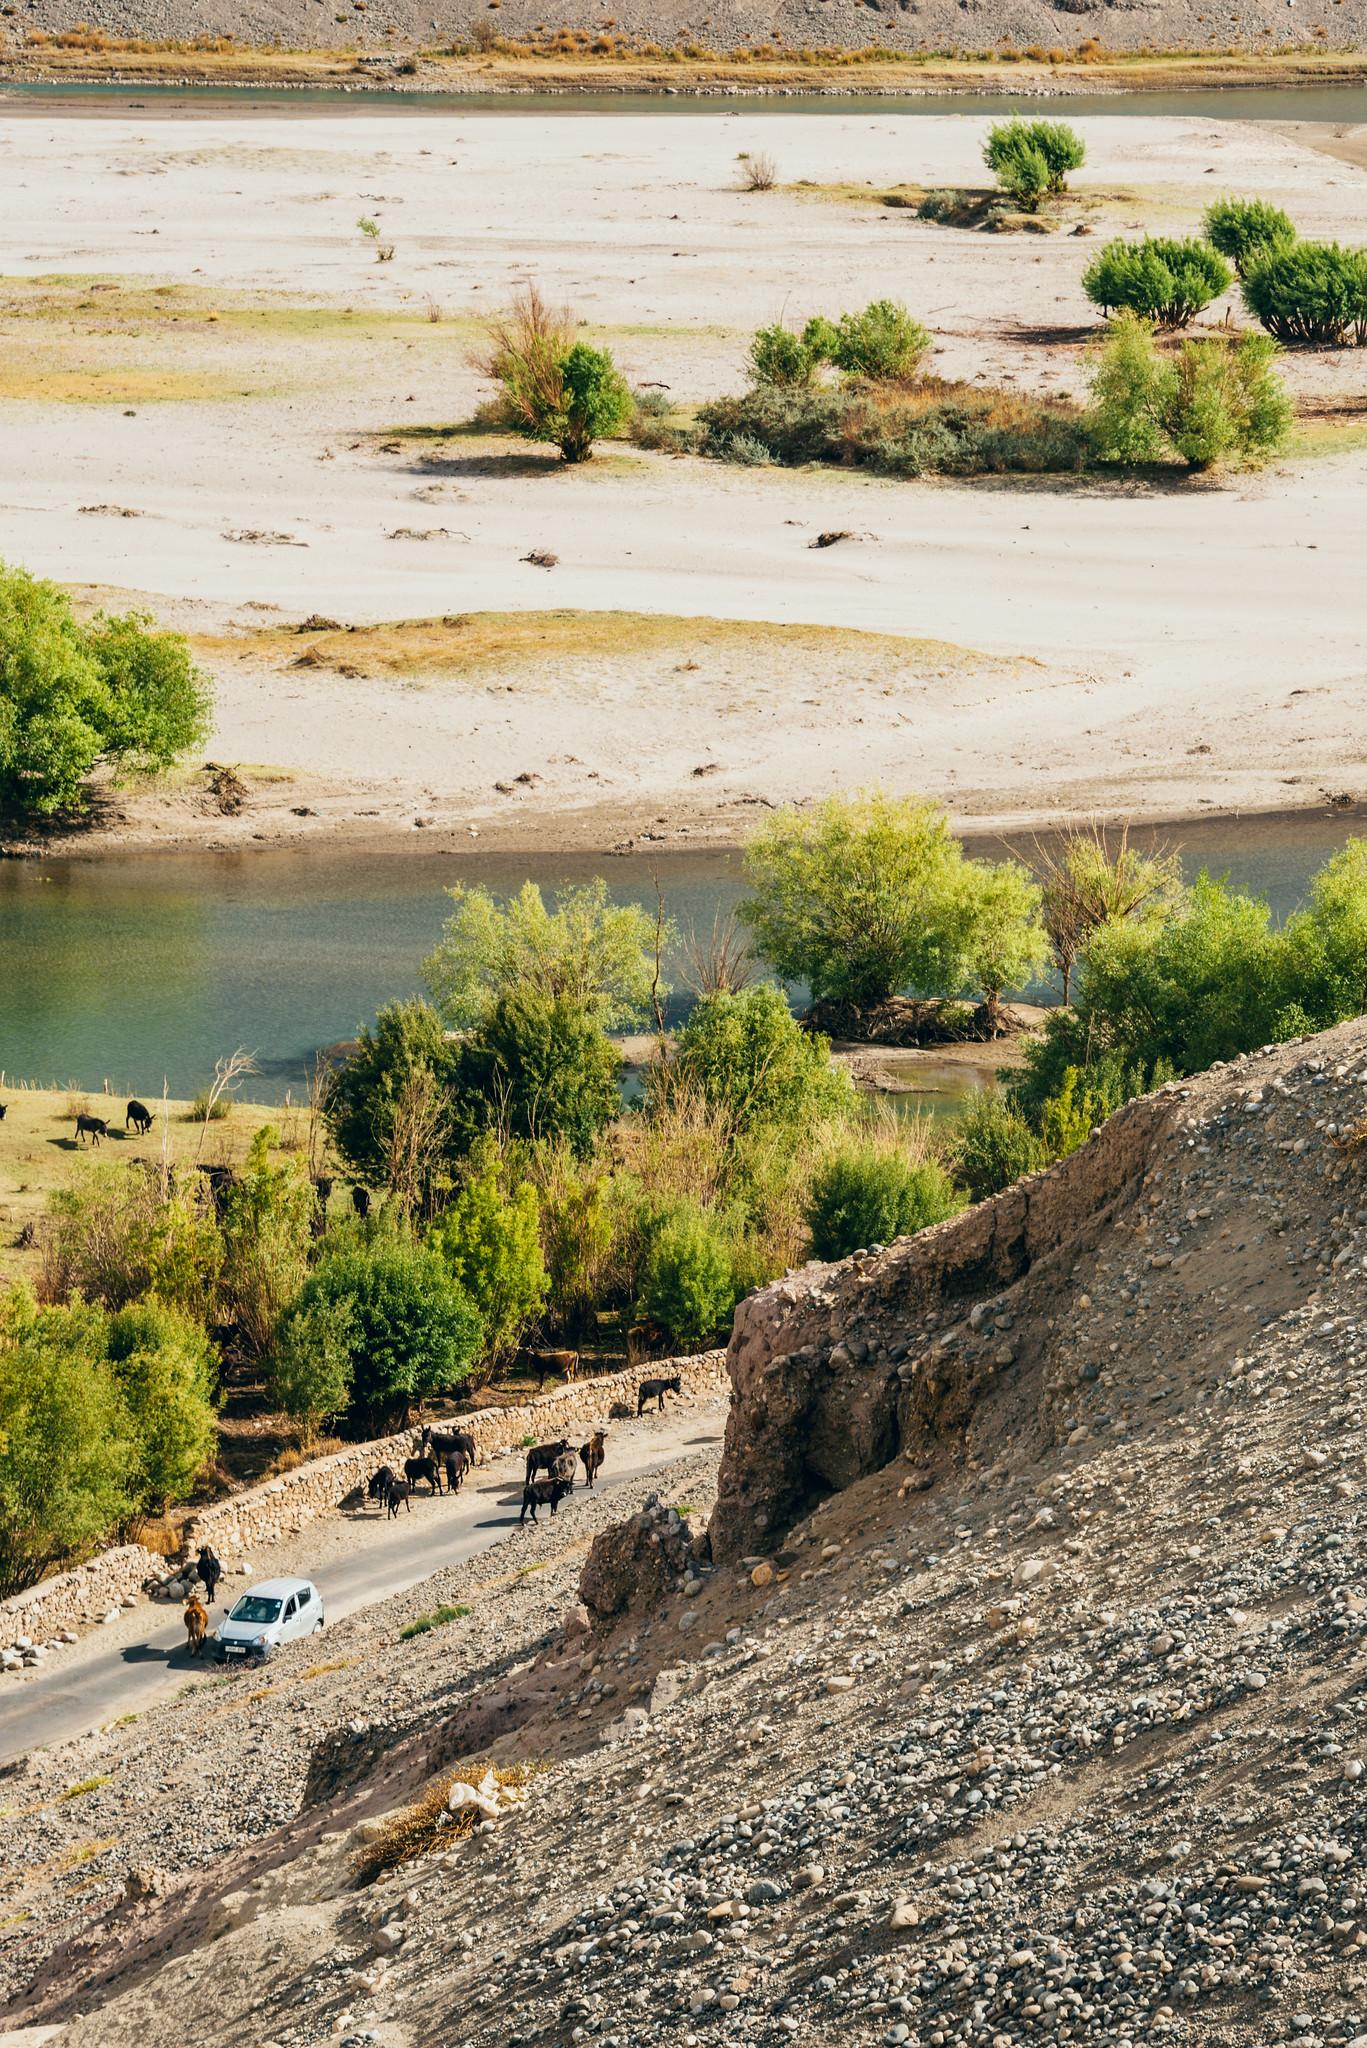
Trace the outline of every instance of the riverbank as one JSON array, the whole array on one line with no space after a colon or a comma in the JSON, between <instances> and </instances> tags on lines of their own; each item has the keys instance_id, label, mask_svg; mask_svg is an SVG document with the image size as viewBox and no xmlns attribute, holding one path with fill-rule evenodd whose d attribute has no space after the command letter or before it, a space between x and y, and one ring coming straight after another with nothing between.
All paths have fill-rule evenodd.
<instances>
[{"instance_id":1,"label":"riverbank","mask_svg":"<svg viewBox=\"0 0 1367 2048\"><path fill-rule=\"evenodd\" d=\"M1367 83L1367 51L1357 47L1322 48L1318 43L1263 49L1234 35L1228 48L1124 49L1084 37L1074 49L1058 48L1056 16L1049 50L963 46L952 55L901 23L889 24L888 42L840 47L843 21L822 21L823 45L790 51L766 39L739 52L688 41L663 51L654 39L642 49L614 33L581 36L612 48L567 50L553 37L502 35L498 49L449 51L389 35L389 24L346 46L307 47L308 17L291 24L299 48L202 32L181 37L119 36L99 27L100 5L81 11L94 25L27 29L25 39L0 42L0 84L202 87L289 91L330 89L380 97L442 94L494 98L547 94L575 98L623 94L669 97L840 95L878 99L913 94L956 96L998 93L1024 97L1235 90L1287 90ZM32 12L35 24L58 11L49 6ZM1113 38L1124 16L1110 16L1106 29ZM1336 24L1347 45L1354 39Z\"/></svg>"},{"instance_id":2,"label":"riverbank","mask_svg":"<svg viewBox=\"0 0 1367 2048\"><path fill-rule=\"evenodd\" d=\"M1367 350L1298 351L1283 360L1288 384L1333 451L1222 479L897 481L854 472L720 464L616 442L582 466L468 425L488 388L470 361L485 316L528 273L612 352L630 381L688 405L740 387L755 327L861 305L892 288L935 331L934 373L1035 394L1083 394L1099 322L1080 285L1095 238L996 235L934 225L878 201L892 187L981 184L984 116L912 122L875 112L706 114L569 112L530 131L524 121L369 113L89 119L64 112L8 125L3 146L18 255L0 286L1 556L61 581L87 606L142 606L190 634L215 689L208 761L237 769L245 800L227 814L198 762L165 785L104 790L94 831L48 845L77 853L154 847L248 853L327 844L630 854L738 844L769 807L877 782L938 797L965 831L1022 830L1096 812L1160 821L1327 808L1367 791L1367 741L1357 709L1363 624L1341 600L1367 549ZM1316 135L1210 118L1086 118L1077 193L1098 232L1191 233L1213 193L1257 192L1322 239L1367 241L1367 189L1360 171L1323 155ZM776 160L775 190L741 191L741 158L762 149ZM395 255L378 264L360 218L376 218ZM1241 318L1234 295L1209 308L1208 326Z\"/></svg>"}]
</instances>

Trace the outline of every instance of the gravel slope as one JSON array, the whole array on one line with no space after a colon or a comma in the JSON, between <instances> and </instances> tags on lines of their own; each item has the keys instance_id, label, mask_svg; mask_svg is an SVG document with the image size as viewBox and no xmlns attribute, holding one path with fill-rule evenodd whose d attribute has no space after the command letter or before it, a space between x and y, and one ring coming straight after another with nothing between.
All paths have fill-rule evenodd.
<instances>
[{"instance_id":1,"label":"gravel slope","mask_svg":"<svg viewBox=\"0 0 1367 2048\"><path fill-rule=\"evenodd\" d=\"M502 1598L481 1695L477 1652L440 1731L385 1754L371 1728L354 1733L372 1764L356 1782L329 1763L321 1798L256 1851L225 1855L207 1884L129 1907L42 1969L28 2014L63 2018L58 2048L377 2041L393 2048L821 2043L956 2048L1068 2043L1343 2048L1367 2031L1367 1781L1363 1366L1367 1351L1367 1197L1357 1136L1367 1111L1367 1023L1213 1073L1184 1092L1146 1175L1050 1262L977 1310L976 1330L1009 1334L1014 1355L962 1428L829 1499L769 1561L701 1570L590 1639L558 1625L573 1574L563 1555ZM409 1800L434 1762L492 1751L547 1764L518 1813L357 1891L351 1858L376 1816ZM277 1811L298 1803L308 1709L296 1693L254 1716L218 1710L212 1745L217 1774L260 1781L263 1758L284 1768ZM139 1749L140 1839L174 1842L200 1762L183 1761L164 1734ZM386 1642L351 1690L354 1714L396 1690L412 1727L443 1712ZM637 1531L641 1557L674 1526L657 1514ZM687 1501L706 1507L701 1462Z\"/></svg>"}]
</instances>

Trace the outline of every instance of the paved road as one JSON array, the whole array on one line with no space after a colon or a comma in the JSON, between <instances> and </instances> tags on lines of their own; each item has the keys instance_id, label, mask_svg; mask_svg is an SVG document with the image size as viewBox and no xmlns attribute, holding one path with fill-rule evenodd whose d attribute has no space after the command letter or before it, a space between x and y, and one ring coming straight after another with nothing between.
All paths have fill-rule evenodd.
<instances>
[{"instance_id":1,"label":"paved road","mask_svg":"<svg viewBox=\"0 0 1367 2048\"><path fill-rule=\"evenodd\" d=\"M359 1515L328 1515L304 1530L285 1559L279 1551L253 1560L258 1578L282 1569L317 1578L330 1624L404 1590L446 1565L456 1564L506 1538L516 1526L520 1499L520 1465L507 1458L478 1469L455 1500L416 1500L411 1513L383 1523L372 1509ZM113 1642L98 1629L27 1678L0 1678L0 1764L36 1748L74 1738L175 1692L200 1665L187 1659L181 1610L143 1602L135 1614L143 1626L131 1643L126 1625L112 1624ZM598 1489L605 1492L720 1442L724 1417L719 1407L614 1428L610 1468L599 1475ZM578 1493L560 1507L560 1517L572 1516ZM235 1580L232 1599L244 1588Z\"/></svg>"}]
</instances>

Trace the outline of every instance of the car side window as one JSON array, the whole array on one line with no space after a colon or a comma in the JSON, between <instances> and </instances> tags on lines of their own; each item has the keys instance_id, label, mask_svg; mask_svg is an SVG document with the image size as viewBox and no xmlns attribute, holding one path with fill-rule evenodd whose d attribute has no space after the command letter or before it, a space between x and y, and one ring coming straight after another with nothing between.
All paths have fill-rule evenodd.
<instances>
[{"instance_id":1,"label":"car side window","mask_svg":"<svg viewBox=\"0 0 1367 2048\"><path fill-rule=\"evenodd\" d=\"M283 1620L287 1621L295 1616L296 1609L296 1601L292 1596L287 1602L284 1612Z\"/></svg>"},{"instance_id":2,"label":"car side window","mask_svg":"<svg viewBox=\"0 0 1367 2048\"><path fill-rule=\"evenodd\" d=\"M304 1587L300 1591L297 1597L298 1601L298 1605L301 1610L310 1602L312 1590L310 1587Z\"/></svg>"}]
</instances>

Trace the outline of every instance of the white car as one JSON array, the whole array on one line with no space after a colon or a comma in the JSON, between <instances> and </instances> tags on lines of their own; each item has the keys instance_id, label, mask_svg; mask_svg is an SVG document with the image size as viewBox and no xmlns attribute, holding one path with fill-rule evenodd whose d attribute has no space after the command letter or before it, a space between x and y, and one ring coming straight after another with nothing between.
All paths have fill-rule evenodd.
<instances>
[{"instance_id":1,"label":"white car","mask_svg":"<svg viewBox=\"0 0 1367 2048\"><path fill-rule=\"evenodd\" d=\"M260 1583L240 1596L214 1635L215 1653L219 1662L231 1659L265 1659L284 1644L312 1634L325 1627L322 1597L312 1582L297 1578L277 1578Z\"/></svg>"}]
</instances>

